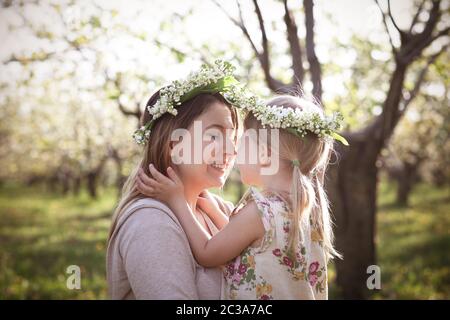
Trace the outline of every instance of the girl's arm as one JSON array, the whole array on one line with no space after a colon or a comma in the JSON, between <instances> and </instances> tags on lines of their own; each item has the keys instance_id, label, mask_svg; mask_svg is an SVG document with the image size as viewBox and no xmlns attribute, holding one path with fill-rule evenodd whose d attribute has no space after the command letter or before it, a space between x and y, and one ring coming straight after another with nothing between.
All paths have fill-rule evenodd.
<instances>
[{"instance_id":1,"label":"girl's arm","mask_svg":"<svg viewBox=\"0 0 450 320\"><path fill-rule=\"evenodd\" d=\"M153 178L141 176L137 183L139 190L145 186L147 194L151 194L151 196L167 203L172 210L177 216L188 238L191 248L198 263L206 267L213 267L222 265L239 255L242 251L248 247L256 240L264 236L264 227L255 203L251 202L240 211L221 231L211 238L195 218L193 212L184 199L184 192L182 183L174 171L169 167L167 171L169 178L163 175L151 166L150 169ZM144 186L143 181L146 181Z\"/></svg>"},{"instance_id":2,"label":"girl's arm","mask_svg":"<svg viewBox=\"0 0 450 320\"><path fill-rule=\"evenodd\" d=\"M206 267L213 267L222 265L236 257L256 240L264 237L264 228L255 203L251 202L246 206L218 233L212 237L204 230L195 218L191 210L185 201L176 200L169 205L177 216L188 237L194 255L198 263Z\"/></svg>"}]
</instances>

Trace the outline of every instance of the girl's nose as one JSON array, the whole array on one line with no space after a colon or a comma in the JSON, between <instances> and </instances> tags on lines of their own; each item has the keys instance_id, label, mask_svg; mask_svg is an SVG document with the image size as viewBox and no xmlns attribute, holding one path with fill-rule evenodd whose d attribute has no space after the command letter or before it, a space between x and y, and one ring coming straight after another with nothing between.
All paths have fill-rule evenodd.
<instances>
[{"instance_id":1,"label":"girl's nose","mask_svg":"<svg viewBox=\"0 0 450 320\"><path fill-rule=\"evenodd\" d=\"M225 148L225 155L230 156L236 156L237 154L237 150L235 146L231 146L233 147Z\"/></svg>"},{"instance_id":2,"label":"girl's nose","mask_svg":"<svg viewBox=\"0 0 450 320\"><path fill-rule=\"evenodd\" d=\"M231 139L228 137L227 136L225 143L225 148L224 153L227 155L232 156L236 156L237 152L237 146L235 142Z\"/></svg>"}]
</instances>

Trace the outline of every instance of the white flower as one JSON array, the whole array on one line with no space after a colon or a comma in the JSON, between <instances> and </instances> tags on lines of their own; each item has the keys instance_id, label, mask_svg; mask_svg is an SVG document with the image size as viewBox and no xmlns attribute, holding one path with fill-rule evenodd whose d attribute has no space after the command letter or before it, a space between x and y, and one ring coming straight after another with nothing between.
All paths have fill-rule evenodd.
<instances>
[{"instance_id":1,"label":"white flower","mask_svg":"<svg viewBox=\"0 0 450 320\"><path fill-rule=\"evenodd\" d=\"M340 128L340 123L343 119L339 113L335 113L330 116L325 116L321 111L321 109L312 103L305 101L310 110L305 111L299 108L286 108L282 106L272 105L265 105L261 100L241 86L233 84L219 91L226 100L236 107L241 109L246 112L251 112L255 117L265 127L266 125L273 128L293 129L299 137L304 137L307 131L313 132L320 137L330 138L330 134ZM217 61L211 66L203 65L197 73L192 72L186 79L173 81L170 85L160 90L160 97L156 103L152 106L148 106L147 109L152 116L152 120L133 134L133 137L137 143L144 144L148 141L150 134L150 129L144 129L151 127L152 123L166 113L176 116L178 112L176 107L184 102L183 97L197 88L204 87L216 83L220 80L228 76L232 77L234 69L229 63L221 61Z\"/></svg>"}]
</instances>

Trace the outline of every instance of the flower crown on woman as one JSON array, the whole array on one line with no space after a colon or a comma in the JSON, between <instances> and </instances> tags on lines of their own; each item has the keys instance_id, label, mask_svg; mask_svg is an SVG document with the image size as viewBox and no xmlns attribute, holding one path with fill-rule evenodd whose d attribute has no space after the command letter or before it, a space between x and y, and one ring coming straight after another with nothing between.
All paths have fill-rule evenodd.
<instances>
[{"instance_id":1,"label":"flower crown on woman","mask_svg":"<svg viewBox=\"0 0 450 320\"><path fill-rule=\"evenodd\" d=\"M302 138L310 131L321 138L332 138L348 146L347 140L336 132L340 129L343 118L339 112L334 112L331 116L324 115L319 112L306 111L280 106L268 106L238 82L233 75L235 68L228 62L217 60L211 65L203 64L199 71L190 73L186 79L174 81L169 85L160 90L160 97L155 104L147 106L148 111L153 118L133 133L133 137L137 144L145 145L149 139L152 127L156 120L166 113L177 115L176 107L202 93L208 93L212 94L219 93L232 105L240 109L244 112L250 112L265 126L285 129L295 135Z\"/></svg>"}]
</instances>

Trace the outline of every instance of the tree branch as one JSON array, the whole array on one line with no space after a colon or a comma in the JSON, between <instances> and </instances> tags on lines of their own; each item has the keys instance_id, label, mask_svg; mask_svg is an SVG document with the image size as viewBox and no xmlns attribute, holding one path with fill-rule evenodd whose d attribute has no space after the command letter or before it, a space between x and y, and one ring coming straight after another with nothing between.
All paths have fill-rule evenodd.
<instances>
[{"instance_id":1,"label":"tree branch","mask_svg":"<svg viewBox=\"0 0 450 320\"><path fill-rule=\"evenodd\" d=\"M321 103L322 97L321 69L321 67L315 52L314 33L314 23L313 4L313 0L305 0L303 1L305 13L306 39L306 47L307 57L309 65L309 70L311 75L311 79L313 84L313 94Z\"/></svg>"},{"instance_id":2,"label":"tree branch","mask_svg":"<svg viewBox=\"0 0 450 320\"><path fill-rule=\"evenodd\" d=\"M157 39L154 39L155 44L161 47L164 47L168 49L176 55L180 55L184 57L186 57L190 55L188 53L181 50L165 43L164 43ZM201 52L197 49L193 48L190 48L192 51L197 52L200 54L200 59L203 63L207 63L209 62L206 56Z\"/></svg>"},{"instance_id":3,"label":"tree branch","mask_svg":"<svg viewBox=\"0 0 450 320\"><path fill-rule=\"evenodd\" d=\"M239 16L241 28L244 34L247 38L251 45L258 59L260 59L261 55L247 29L245 25L242 13L242 9L239 1L237 0L236 1L239 13Z\"/></svg>"},{"instance_id":4,"label":"tree branch","mask_svg":"<svg viewBox=\"0 0 450 320\"><path fill-rule=\"evenodd\" d=\"M392 23L401 36L402 36L406 33L404 31L400 29L396 23L394 18L393 17L391 10L390 0L387 0L388 6L388 14L390 18Z\"/></svg>"},{"instance_id":5,"label":"tree branch","mask_svg":"<svg viewBox=\"0 0 450 320\"><path fill-rule=\"evenodd\" d=\"M430 66L434 63L441 54L447 50L450 44L450 43L447 43L447 44L441 47L441 49L432 55L428 57L426 64L422 69L417 77L415 84L412 90L408 92L408 96L404 101L402 105L402 111L401 109L402 115L406 110L408 106L411 102L416 96L419 92L422 84L425 78Z\"/></svg>"},{"instance_id":6,"label":"tree branch","mask_svg":"<svg viewBox=\"0 0 450 320\"><path fill-rule=\"evenodd\" d=\"M260 60L265 76L268 87L273 91L278 91L286 86L281 82L272 77L270 69L270 57L268 41L267 35L262 14L257 0L252 0L255 8L255 12L257 16L261 33L262 51L260 55Z\"/></svg>"},{"instance_id":7,"label":"tree branch","mask_svg":"<svg viewBox=\"0 0 450 320\"><path fill-rule=\"evenodd\" d=\"M236 26L240 28L246 38L249 42L260 64L263 71L266 83L269 88L270 89L275 92L279 91L284 92L288 92L289 86L280 81L276 79L271 75L270 68L270 61L269 46L266 31L264 24L264 20L260 9L257 0L253 0L254 5L260 28L261 35L262 39L261 42L262 48L262 52L257 48L254 41L245 25L242 15L242 10L240 4L238 0L236 2L238 7L239 13L239 20L238 20L227 13L225 9L221 6L219 2L215 0L212 0L215 5L225 13L225 14Z\"/></svg>"},{"instance_id":8,"label":"tree branch","mask_svg":"<svg viewBox=\"0 0 450 320\"><path fill-rule=\"evenodd\" d=\"M139 103L136 103L136 106L135 111L128 110L122 103L120 100L120 96L119 96L115 99L116 101L120 111L126 116L134 117L138 119L138 126L139 128L139 123L142 113ZM116 87L120 92L121 82L120 75L113 79L109 76L106 70L104 72L105 79L108 81L111 81Z\"/></svg>"},{"instance_id":9,"label":"tree branch","mask_svg":"<svg viewBox=\"0 0 450 320\"><path fill-rule=\"evenodd\" d=\"M429 17L426 23L424 30L420 33L413 35L410 34L406 43L402 43L402 46L398 56L398 61L406 65L411 63L415 59L420 56L423 50L434 41L437 37L441 36L439 32L434 38L432 35L441 15L440 8L440 0L433 0L433 5L429 13Z\"/></svg>"},{"instance_id":10,"label":"tree branch","mask_svg":"<svg viewBox=\"0 0 450 320\"><path fill-rule=\"evenodd\" d=\"M417 11L413 18L409 29L409 33L412 34L413 29L416 24L418 21L419 16L422 11L424 5L426 1L427 0L422 0L422 1L419 6Z\"/></svg>"},{"instance_id":11,"label":"tree branch","mask_svg":"<svg viewBox=\"0 0 450 320\"><path fill-rule=\"evenodd\" d=\"M388 34L389 40L394 56L398 55L397 54L397 48L394 46L392 37L389 31L389 30L386 19L386 14L381 7L381 6L378 1L379 0L375 0L375 2L377 5L379 9L382 16L382 18L383 24L387 34Z\"/></svg>"},{"instance_id":12,"label":"tree branch","mask_svg":"<svg viewBox=\"0 0 450 320\"><path fill-rule=\"evenodd\" d=\"M263 17L257 0L253 0L253 3L255 8L255 12L257 16L261 33L261 38L263 51L261 53L266 64L269 64L270 59L269 58L269 51L267 35L266 31Z\"/></svg>"},{"instance_id":13,"label":"tree branch","mask_svg":"<svg viewBox=\"0 0 450 320\"><path fill-rule=\"evenodd\" d=\"M414 35L408 34L408 38L405 38L400 48L398 48L398 54L396 58L396 66L390 80L390 85L383 106L383 112L378 116L367 126L358 132L358 135L362 136L364 140L371 140L371 143L375 144L374 152L380 151L390 137L402 114L406 110L406 106L410 103L419 92L420 86L430 65L436 60L438 55L447 48L448 44L442 48L439 52L429 57L427 64L418 77L414 88L407 99L402 106L404 82L407 69L414 59L420 56L425 48L432 42L431 39L436 38L431 36L441 14L439 8L440 4L440 0L434 0L425 28L422 32ZM378 154L374 153L374 157Z\"/></svg>"},{"instance_id":14,"label":"tree branch","mask_svg":"<svg viewBox=\"0 0 450 320\"><path fill-rule=\"evenodd\" d=\"M303 83L304 76L304 72L302 52L300 42L298 35L298 31L294 16L293 16L288 7L287 0L283 0L284 8L285 12L284 16L284 20L286 25L287 34L287 38L290 46L290 51L292 58L293 78L292 82L293 86Z\"/></svg>"},{"instance_id":15,"label":"tree branch","mask_svg":"<svg viewBox=\"0 0 450 320\"><path fill-rule=\"evenodd\" d=\"M369 126L364 129L362 133L366 138L371 137L377 144L380 151L391 135L395 127L407 109L407 107L417 95L424 80L429 68L443 52L445 52L450 44L446 44L436 53L428 57L426 64L419 74L413 89L409 93L409 95L403 103L400 111L400 104L403 97L402 92L404 78L406 70L406 65L398 64L394 73L391 79L390 89L383 105L383 111Z\"/></svg>"},{"instance_id":16,"label":"tree branch","mask_svg":"<svg viewBox=\"0 0 450 320\"><path fill-rule=\"evenodd\" d=\"M236 19L231 16L223 7L218 1L214 0L211 1L226 15L228 19L234 23L238 28L240 28L244 35L247 39L249 42L257 58L259 59L260 54L254 42L247 29L243 20L242 14L242 10L240 4L238 0L236 0L237 8L238 6L239 16L239 20Z\"/></svg>"},{"instance_id":17,"label":"tree branch","mask_svg":"<svg viewBox=\"0 0 450 320\"><path fill-rule=\"evenodd\" d=\"M119 100L118 98L117 100L118 106L120 111L126 116L129 116L137 118L139 120L141 117L141 112L139 106L139 104L136 105L136 111L133 111L127 110Z\"/></svg>"},{"instance_id":18,"label":"tree branch","mask_svg":"<svg viewBox=\"0 0 450 320\"><path fill-rule=\"evenodd\" d=\"M427 46L439 38L443 36L448 36L450 31L450 27L448 27L440 31L436 34L428 39L426 43L425 47Z\"/></svg>"}]
</instances>

